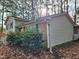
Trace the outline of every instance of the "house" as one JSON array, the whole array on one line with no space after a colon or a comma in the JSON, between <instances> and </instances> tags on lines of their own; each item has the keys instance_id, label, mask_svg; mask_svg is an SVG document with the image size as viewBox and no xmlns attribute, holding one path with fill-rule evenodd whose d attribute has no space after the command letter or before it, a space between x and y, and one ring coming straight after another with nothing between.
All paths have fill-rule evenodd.
<instances>
[{"instance_id":1,"label":"house","mask_svg":"<svg viewBox=\"0 0 79 59\"><path fill-rule=\"evenodd\" d=\"M39 20L37 22L33 21L27 21L29 22L25 21L21 23L18 22L18 23L15 21L19 21L17 20L12 20L14 21L13 30L14 32L16 27L19 28L25 27L23 28L32 27L37 27L35 25L38 25L37 28L39 32L41 32L43 34L43 38L42 39L46 41L47 45L47 47L51 49L53 46L67 42L72 41L74 36L73 30L74 24L70 16L66 13L61 13L63 14L59 14L47 16L39 18ZM6 22L6 26L9 24L7 23L11 24L10 20L9 23L7 20ZM20 23L18 24L20 25L15 25L17 24ZM10 19L13 17L9 18ZM11 26L13 25L8 25Z\"/></svg>"},{"instance_id":2,"label":"house","mask_svg":"<svg viewBox=\"0 0 79 59\"><path fill-rule=\"evenodd\" d=\"M34 26L35 23L35 25L38 24L38 31L42 33L43 34L43 38L42 39L46 41L47 45L47 47L51 49L52 47L60 44L68 42L74 40L74 23L70 16L66 13L61 13L63 14L59 14L47 16L39 18L40 19L36 22L29 22L28 24L24 24L24 26Z\"/></svg>"},{"instance_id":3,"label":"house","mask_svg":"<svg viewBox=\"0 0 79 59\"><path fill-rule=\"evenodd\" d=\"M48 48L52 47L52 46L58 45L58 44L62 44L62 43L68 42L68 41L72 41L74 36L74 33L73 33L73 27L74 27L74 24L71 18L70 18L70 16L67 14L66 13L58 14L57 15L45 16L45 17L41 17L40 20L43 20L45 22L41 23L41 25L38 26L41 27L41 28L39 28L39 31L40 31L46 34L47 37ZM41 28L43 28L41 29Z\"/></svg>"},{"instance_id":4,"label":"house","mask_svg":"<svg viewBox=\"0 0 79 59\"><path fill-rule=\"evenodd\" d=\"M18 27L21 26L25 23L29 22L29 21L22 19L18 17L8 16L6 20L5 19L6 31L7 33L11 31L13 32L18 31L24 31L24 28L26 27Z\"/></svg>"}]
</instances>

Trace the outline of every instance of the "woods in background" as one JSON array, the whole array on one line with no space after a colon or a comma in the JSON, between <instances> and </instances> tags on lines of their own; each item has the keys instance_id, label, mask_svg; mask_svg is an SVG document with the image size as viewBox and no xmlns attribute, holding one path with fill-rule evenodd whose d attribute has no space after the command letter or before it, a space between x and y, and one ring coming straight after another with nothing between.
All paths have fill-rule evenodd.
<instances>
[{"instance_id":1,"label":"woods in background","mask_svg":"<svg viewBox=\"0 0 79 59\"><path fill-rule=\"evenodd\" d=\"M74 14L73 15L75 18L76 19L76 15L77 11L76 13L77 6L76 8L77 3L76 5L76 0L72 1L74 0L0 0L0 8L1 6L0 11L0 18L2 21L2 25L3 23L3 22L5 19L5 17L10 16L20 17L21 18L27 20L36 20L34 21L38 20L39 17L46 16L50 15L57 14L61 13L66 12L70 14ZM70 4L72 4L73 1L73 5L75 5L73 9L75 10L72 10L72 5L71 7ZM3 31L3 24L2 26L2 30L0 31ZM70 12L72 11L73 13ZM76 22L76 20L74 21Z\"/></svg>"}]
</instances>

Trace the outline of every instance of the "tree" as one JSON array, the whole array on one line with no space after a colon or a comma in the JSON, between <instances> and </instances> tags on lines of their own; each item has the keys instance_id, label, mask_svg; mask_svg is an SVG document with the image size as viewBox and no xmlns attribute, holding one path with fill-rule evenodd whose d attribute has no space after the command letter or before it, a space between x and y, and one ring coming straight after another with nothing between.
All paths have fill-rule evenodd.
<instances>
[{"instance_id":1,"label":"tree","mask_svg":"<svg viewBox=\"0 0 79 59\"><path fill-rule=\"evenodd\" d=\"M0 2L2 2L3 7L2 8L2 25L1 32L3 32L3 26L4 14L4 5L5 7L4 3L5 5L5 0L2 1L2 0Z\"/></svg>"},{"instance_id":2,"label":"tree","mask_svg":"<svg viewBox=\"0 0 79 59\"><path fill-rule=\"evenodd\" d=\"M4 0L0 0L0 4L3 6L4 6L4 12L4 13L8 13L12 16L20 17L20 18L28 20L35 20L33 19L37 20L40 16L41 18L41 12L45 7L47 9L46 13L47 11L47 15L50 15L48 11L51 9L52 10L52 14L57 14L61 13L66 12L68 13L69 9L69 5L68 5L70 0L5 0L5 3L4 4L6 5L3 5L3 2ZM49 6L52 6L52 8L49 8ZM3 10L1 10L1 14L2 12ZM75 1L76 1L77 0L75 0Z\"/></svg>"},{"instance_id":3,"label":"tree","mask_svg":"<svg viewBox=\"0 0 79 59\"><path fill-rule=\"evenodd\" d=\"M61 1L61 14L63 11L63 7L62 9L63 4L62 0Z\"/></svg>"},{"instance_id":4,"label":"tree","mask_svg":"<svg viewBox=\"0 0 79 59\"><path fill-rule=\"evenodd\" d=\"M76 25L76 0L75 1L75 10L74 21Z\"/></svg>"},{"instance_id":5,"label":"tree","mask_svg":"<svg viewBox=\"0 0 79 59\"><path fill-rule=\"evenodd\" d=\"M12 16L14 12L13 11L13 1L9 0L0 0L0 3L2 7L1 11L0 9L1 12L0 12L2 15L1 20L2 18L2 25L1 32L3 32L3 25L4 17L4 13L8 12L12 13Z\"/></svg>"}]
</instances>

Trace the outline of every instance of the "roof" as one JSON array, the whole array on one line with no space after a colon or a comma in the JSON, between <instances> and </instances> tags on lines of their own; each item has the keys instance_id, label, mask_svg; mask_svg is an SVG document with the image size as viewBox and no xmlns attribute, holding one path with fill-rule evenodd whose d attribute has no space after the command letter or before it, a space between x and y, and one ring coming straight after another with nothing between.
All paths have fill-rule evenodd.
<instances>
[{"instance_id":1,"label":"roof","mask_svg":"<svg viewBox=\"0 0 79 59\"><path fill-rule=\"evenodd\" d=\"M26 25L35 23L36 24L46 22L50 20L52 19L50 18L53 18L65 15L68 19L70 23L74 25L74 23L72 19L69 15L70 14L64 13L60 13L62 14L57 14L48 16L40 17L38 21L36 21L36 22L31 20L31 21L22 20L21 18L15 17L15 20L22 21L26 22L25 21L27 22L22 24L19 26L25 26Z\"/></svg>"},{"instance_id":2,"label":"roof","mask_svg":"<svg viewBox=\"0 0 79 59\"><path fill-rule=\"evenodd\" d=\"M74 25L74 23L72 19L69 14L65 13L60 13L62 14L58 14L47 16L46 16L39 18L39 19L43 21L47 21L51 20L51 18L59 17L60 16L64 16L65 15L68 19L70 23Z\"/></svg>"},{"instance_id":3,"label":"roof","mask_svg":"<svg viewBox=\"0 0 79 59\"><path fill-rule=\"evenodd\" d=\"M11 16L7 16L6 20L5 21L5 25L7 23L10 17L14 17L15 19L14 20L25 22L30 22L26 20L18 17Z\"/></svg>"},{"instance_id":4,"label":"roof","mask_svg":"<svg viewBox=\"0 0 79 59\"><path fill-rule=\"evenodd\" d=\"M34 22L36 21L30 21L19 26L26 26L24 25L34 24L35 23L36 24L46 22L53 19L50 18L53 18L65 15L68 19L70 23L74 25L74 23L72 19L69 15L70 14L64 13L60 13L62 14L57 14L48 16L40 17L38 21Z\"/></svg>"}]
</instances>

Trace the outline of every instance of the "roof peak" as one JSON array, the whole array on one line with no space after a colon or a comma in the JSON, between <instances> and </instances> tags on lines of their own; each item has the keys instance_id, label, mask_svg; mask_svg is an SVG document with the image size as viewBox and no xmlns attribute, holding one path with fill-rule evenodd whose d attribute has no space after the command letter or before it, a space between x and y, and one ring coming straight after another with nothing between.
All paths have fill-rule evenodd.
<instances>
[{"instance_id":1,"label":"roof peak","mask_svg":"<svg viewBox=\"0 0 79 59\"><path fill-rule=\"evenodd\" d=\"M59 13L61 14L57 14L46 16L38 18L41 20L47 20L47 21L51 19L52 18L59 17L60 16L64 16L64 14L73 25L74 25L74 23L72 19L68 13Z\"/></svg>"}]
</instances>

